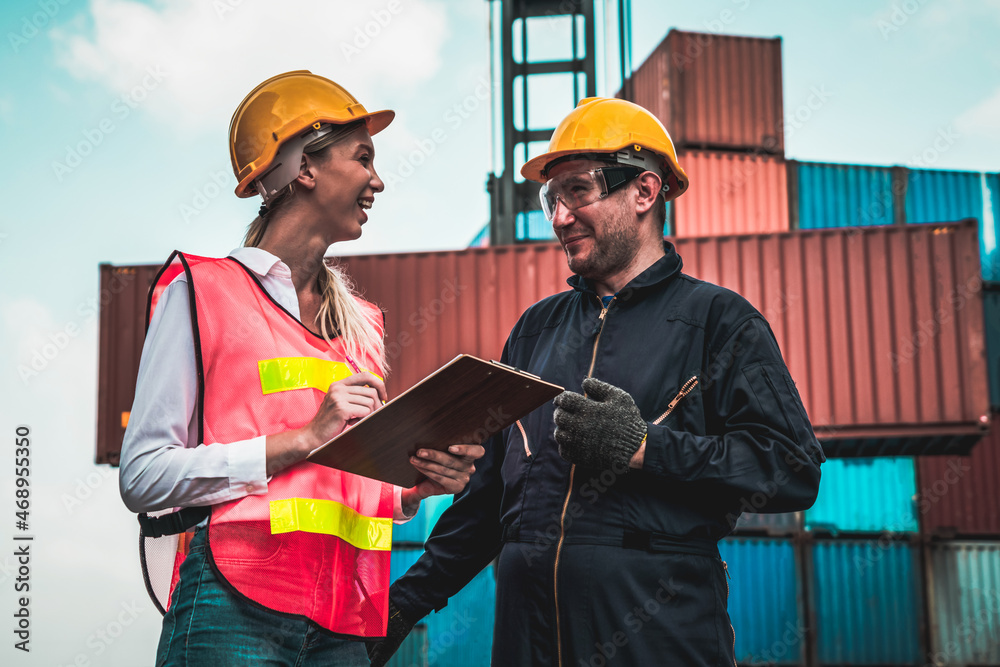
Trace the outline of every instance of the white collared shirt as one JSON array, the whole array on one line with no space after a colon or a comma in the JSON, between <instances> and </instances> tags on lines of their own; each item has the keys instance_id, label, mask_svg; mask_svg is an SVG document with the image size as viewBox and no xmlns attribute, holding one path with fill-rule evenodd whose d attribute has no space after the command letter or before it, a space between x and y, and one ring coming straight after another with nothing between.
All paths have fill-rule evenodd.
<instances>
[{"instance_id":1,"label":"white collared shirt","mask_svg":"<svg viewBox=\"0 0 1000 667\"><path fill-rule=\"evenodd\" d=\"M183 271L169 284L160 297L150 323L140 361L135 398L124 437L120 461L120 491L126 505L132 512L147 512L176 507L211 505L267 492L265 436L228 443L224 446L209 446L198 442L197 400L198 388L187 279ZM254 272L269 295L295 318L300 319L299 303L289 268L277 257L262 249L242 247L228 254ZM396 486L394 519L399 523L406 520L401 508L401 489Z\"/></svg>"}]
</instances>

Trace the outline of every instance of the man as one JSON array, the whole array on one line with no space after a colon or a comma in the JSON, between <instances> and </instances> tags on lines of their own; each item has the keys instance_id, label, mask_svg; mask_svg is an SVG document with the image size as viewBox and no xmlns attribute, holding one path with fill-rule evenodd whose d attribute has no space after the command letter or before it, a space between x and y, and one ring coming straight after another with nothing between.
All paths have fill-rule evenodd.
<instances>
[{"instance_id":1,"label":"man","mask_svg":"<svg viewBox=\"0 0 1000 667\"><path fill-rule=\"evenodd\" d=\"M689 184L665 129L649 112L625 100L593 98L582 101L557 127L547 152L524 165L521 174L542 184L542 205L567 256L572 290L542 300L524 312L508 338L501 360L571 389L490 440L471 482L439 520L419 561L391 587L389 637L372 651L374 665L382 664L418 619L440 607L498 555L493 665L734 665L734 635L727 612L727 572L716 543L732 530L743 499L762 492L770 498L764 512L804 511L815 501L824 458L767 322L746 300L731 291L681 274L681 258L663 236L665 202L682 194Z\"/></svg>"}]
</instances>

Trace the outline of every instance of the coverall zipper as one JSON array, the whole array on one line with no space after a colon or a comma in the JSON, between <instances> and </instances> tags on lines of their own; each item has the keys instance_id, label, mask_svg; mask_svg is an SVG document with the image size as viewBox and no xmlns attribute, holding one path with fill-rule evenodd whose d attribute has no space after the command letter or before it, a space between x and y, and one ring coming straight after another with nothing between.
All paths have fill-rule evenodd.
<instances>
[{"instance_id":1,"label":"coverall zipper","mask_svg":"<svg viewBox=\"0 0 1000 667\"><path fill-rule=\"evenodd\" d=\"M665 412L652 422L654 425L658 425L671 414L683 398L689 394L697 385L699 381L697 376L692 376L682 387L676 396L669 403Z\"/></svg>"},{"instance_id":2,"label":"coverall zipper","mask_svg":"<svg viewBox=\"0 0 1000 667\"><path fill-rule=\"evenodd\" d=\"M562 667L561 646L561 624L559 610L558 581L558 571L561 549L565 535L565 517L572 491L576 464L571 465L569 483L560 518L560 536L557 545L554 567L554 578L553 582L556 617L557 645L557 666ZM617 297L615 294L606 306L602 304L602 308L599 318L599 326L593 349L591 363L586 377L591 377L596 361L596 355L599 342L606 320L607 313Z\"/></svg>"}]
</instances>

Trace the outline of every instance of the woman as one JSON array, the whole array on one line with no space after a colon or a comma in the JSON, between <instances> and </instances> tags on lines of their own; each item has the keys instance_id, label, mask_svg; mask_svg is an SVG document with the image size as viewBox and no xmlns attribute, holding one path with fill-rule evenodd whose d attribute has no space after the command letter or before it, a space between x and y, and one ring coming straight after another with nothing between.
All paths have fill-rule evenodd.
<instances>
[{"instance_id":1,"label":"woman","mask_svg":"<svg viewBox=\"0 0 1000 667\"><path fill-rule=\"evenodd\" d=\"M369 112L339 85L303 70L272 77L253 90L234 113L230 129L230 152L241 198L260 194L265 201L241 248L220 260L174 253L151 291L149 324L139 372L135 400L123 446L120 476L122 498L133 512L186 509L159 519L140 518L145 538L197 528L169 541L166 561L147 548L143 565L150 590L166 609L156 665L367 665L363 639L385 636L391 523L413 517L423 497L462 490L483 447L457 444L446 452L422 451L411 462L427 479L407 490L303 461L308 453L375 409L386 399L382 312L354 294L339 271L323 262L330 244L359 238L369 208L384 185L375 172L372 136L392 122L393 111ZM157 582L157 560L166 577Z\"/></svg>"}]
</instances>

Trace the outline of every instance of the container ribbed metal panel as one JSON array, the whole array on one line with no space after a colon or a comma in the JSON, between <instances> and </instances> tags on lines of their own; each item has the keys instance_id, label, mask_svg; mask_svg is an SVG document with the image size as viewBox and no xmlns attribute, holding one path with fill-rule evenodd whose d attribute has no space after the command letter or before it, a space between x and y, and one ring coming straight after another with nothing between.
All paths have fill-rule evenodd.
<instances>
[{"instance_id":1,"label":"container ribbed metal panel","mask_svg":"<svg viewBox=\"0 0 1000 667\"><path fill-rule=\"evenodd\" d=\"M932 223L970 218L982 219L984 204L982 175L976 172L912 169L907 172L907 183L905 201L907 223Z\"/></svg>"},{"instance_id":2,"label":"container ribbed metal panel","mask_svg":"<svg viewBox=\"0 0 1000 667\"><path fill-rule=\"evenodd\" d=\"M684 238L741 234L756 234L787 231L789 227L787 172L784 161L778 157L714 151L679 151L678 162L689 176L691 184L688 190L673 202L673 228L675 236Z\"/></svg>"},{"instance_id":3,"label":"container ribbed metal panel","mask_svg":"<svg viewBox=\"0 0 1000 667\"><path fill-rule=\"evenodd\" d=\"M751 665L768 664L804 664L805 626L801 612L799 577L800 569L791 540L759 538L727 538L719 542L720 555L727 564L730 577L728 610L735 633L735 652L738 663Z\"/></svg>"},{"instance_id":4,"label":"container ribbed metal panel","mask_svg":"<svg viewBox=\"0 0 1000 667\"><path fill-rule=\"evenodd\" d=\"M100 289L98 399L96 463L118 465L122 441L132 404L145 333L145 314L148 291L161 265L117 266L102 263L99 267L100 277Z\"/></svg>"},{"instance_id":5,"label":"container ribbed metal panel","mask_svg":"<svg viewBox=\"0 0 1000 667\"><path fill-rule=\"evenodd\" d=\"M818 498L813 507L805 512L805 525L808 530L822 530L834 533L847 532L916 532L918 528L916 509L916 484L914 459L906 457L889 457L885 458L831 459L822 465L822 477Z\"/></svg>"},{"instance_id":6,"label":"container ribbed metal panel","mask_svg":"<svg viewBox=\"0 0 1000 667\"><path fill-rule=\"evenodd\" d=\"M930 587L929 600L931 635L931 653L937 664L958 665L1000 665L1000 542L953 542L949 543L935 543L930 546L928 562Z\"/></svg>"},{"instance_id":7,"label":"container ribbed metal panel","mask_svg":"<svg viewBox=\"0 0 1000 667\"><path fill-rule=\"evenodd\" d=\"M810 580L815 618L816 646L819 664L828 665L916 665L921 658L920 632L922 601L920 571L915 565L915 551L908 543L844 540L816 542L812 547L812 574Z\"/></svg>"},{"instance_id":8,"label":"container ribbed metal panel","mask_svg":"<svg viewBox=\"0 0 1000 667\"><path fill-rule=\"evenodd\" d=\"M986 355L989 379L990 403L994 410L1000 410L1000 285L985 285L982 293L984 309L984 325L986 340Z\"/></svg>"},{"instance_id":9,"label":"container ribbed metal panel","mask_svg":"<svg viewBox=\"0 0 1000 667\"><path fill-rule=\"evenodd\" d=\"M921 531L927 535L979 537L994 536L1000 539L1000 436L1000 428L995 424L1000 415L994 414L994 425L989 434L975 446L968 457L918 457L918 479L919 493L917 505L921 523Z\"/></svg>"},{"instance_id":10,"label":"container ribbed metal panel","mask_svg":"<svg viewBox=\"0 0 1000 667\"><path fill-rule=\"evenodd\" d=\"M426 663L417 663L440 667L467 667L475 665L489 665L492 645L495 599L495 573L492 565L488 565L467 585L448 601L448 605L438 612L429 613L422 621L426 626ZM423 553L423 549L404 549L393 549L391 557L390 576L392 582L403 574ZM407 650L414 654L415 646Z\"/></svg>"},{"instance_id":11,"label":"container ribbed metal panel","mask_svg":"<svg viewBox=\"0 0 1000 667\"><path fill-rule=\"evenodd\" d=\"M798 228L809 229L893 224L895 214L892 169L885 167L800 162L788 164L797 171L798 197Z\"/></svg>"},{"instance_id":12,"label":"container ribbed metal panel","mask_svg":"<svg viewBox=\"0 0 1000 667\"><path fill-rule=\"evenodd\" d=\"M631 96L634 101L653 112L666 127L676 145L713 149L753 151L781 155L784 151L781 57L781 38L767 39L672 30L644 63L637 68L631 79Z\"/></svg>"}]
</instances>

